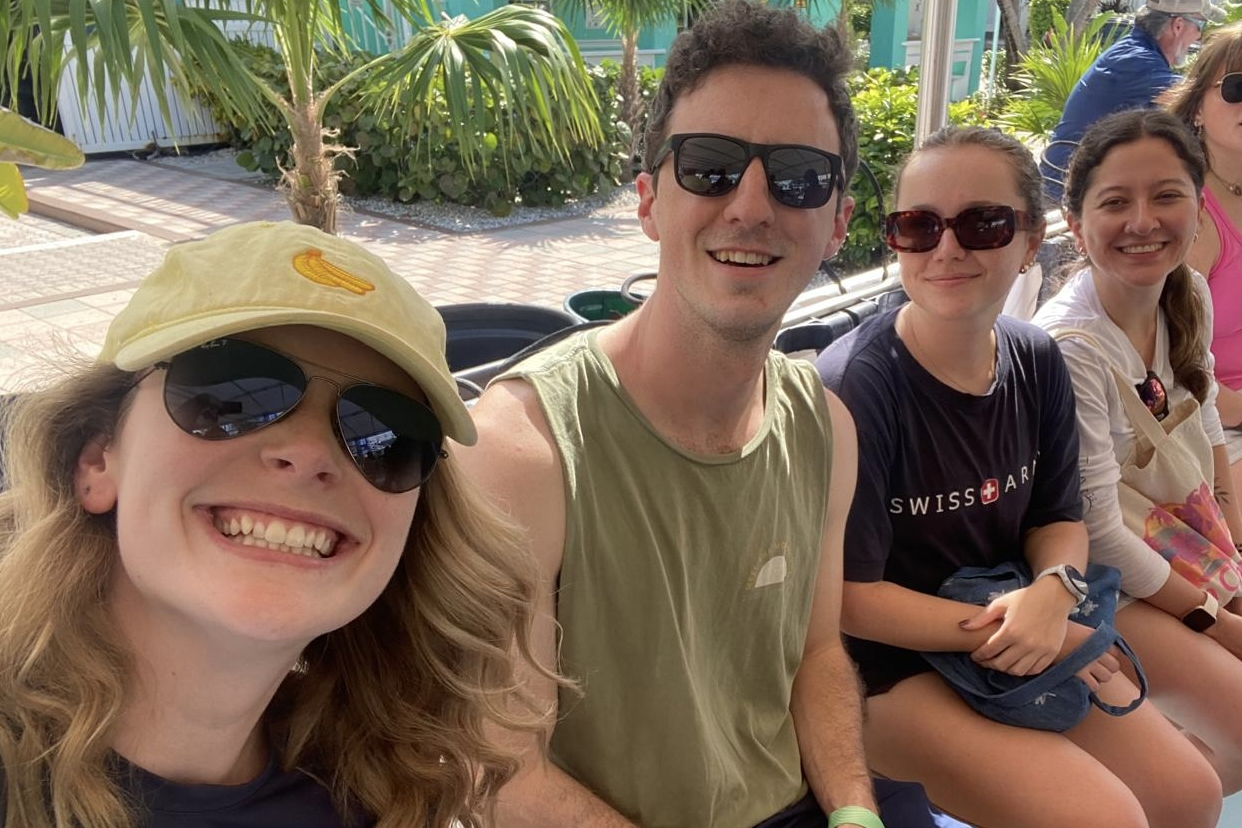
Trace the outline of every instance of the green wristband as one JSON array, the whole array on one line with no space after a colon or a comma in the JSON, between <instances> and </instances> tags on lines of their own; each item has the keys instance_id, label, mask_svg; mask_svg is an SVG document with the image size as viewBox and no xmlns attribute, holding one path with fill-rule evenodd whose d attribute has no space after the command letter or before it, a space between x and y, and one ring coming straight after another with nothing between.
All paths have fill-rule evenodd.
<instances>
[{"instance_id":1,"label":"green wristband","mask_svg":"<svg viewBox=\"0 0 1242 828\"><path fill-rule=\"evenodd\" d=\"M863 828L885 828L883 822L877 814L865 808L858 806L844 806L833 811L829 816L828 824L829 828L837 828L842 825L857 825Z\"/></svg>"}]
</instances>

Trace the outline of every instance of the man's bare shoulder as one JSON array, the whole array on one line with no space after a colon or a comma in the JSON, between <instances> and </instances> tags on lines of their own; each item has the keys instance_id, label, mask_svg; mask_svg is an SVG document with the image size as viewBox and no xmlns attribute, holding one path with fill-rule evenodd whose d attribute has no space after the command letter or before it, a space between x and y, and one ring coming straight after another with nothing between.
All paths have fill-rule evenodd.
<instances>
[{"instance_id":1,"label":"man's bare shoulder","mask_svg":"<svg viewBox=\"0 0 1242 828\"><path fill-rule=\"evenodd\" d=\"M514 379L492 384L471 410L478 432L478 442L473 447L459 447L457 452L464 470L508 513L528 531L536 556L551 573L557 571L564 530L565 492L559 452L535 390L523 380Z\"/></svg>"},{"instance_id":2,"label":"man's bare shoulder","mask_svg":"<svg viewBox=\"0 0 1242 828\"><path fill-rule=\"evenodd\" d=\"M476 446L458 450L468 471L485 481L512 469L523 474L559 470L559 456L538 396L529 384L519 379L510 379L491 385L474 406L471 412L479 434Z\"/></svg>"}]
</instances>

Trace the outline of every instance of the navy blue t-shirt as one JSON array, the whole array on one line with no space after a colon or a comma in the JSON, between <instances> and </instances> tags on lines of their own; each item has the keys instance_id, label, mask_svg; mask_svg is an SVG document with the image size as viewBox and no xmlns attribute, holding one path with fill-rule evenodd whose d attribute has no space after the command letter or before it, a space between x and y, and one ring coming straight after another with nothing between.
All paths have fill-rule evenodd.
<instances>
[{"instance_id":1,"label":"navy blue t-shirt","mask_svg":"<svg viewBox=\"0 0 1242 828\"><path fill-rule=\"evenodd\" d=\"M275 756L256 779L243 785L193 785L174 783L152 774L114 755L114 774L122 788L130 794L140 814L137 824L145 828L368 828L376 823L374 819L357 814L347 819L337 811L325 786L301 770L283 771ZM0 774L0 826L4 823L2 774Z\"/></svg>"},{"instance_id":2,"label":"navy blue t-shirt","mask_svg":"<svg viewBox=\"0 0 1242 828\"><path fill-rule=\"evenodd\" d=\"M1023 539L1027 531L1055 522L1080 520L1079 451L1071 380L1058 348L1042 329L1002 315L995 324L997 346L996 383L987 395L975 396L958 391L937 380L914 359L895 333L896 309L874 318L824 351L815 363L824 382L848 406L857 427L859 454L858 483L845 534L844 578L858 582L888 581L926 594L935 594L943 580L962 566L990 566L1023 558ZM905 678L931 669L916 652L868 641L847 640L869 694L881 693Z\"/></svg>"}]
</instances>

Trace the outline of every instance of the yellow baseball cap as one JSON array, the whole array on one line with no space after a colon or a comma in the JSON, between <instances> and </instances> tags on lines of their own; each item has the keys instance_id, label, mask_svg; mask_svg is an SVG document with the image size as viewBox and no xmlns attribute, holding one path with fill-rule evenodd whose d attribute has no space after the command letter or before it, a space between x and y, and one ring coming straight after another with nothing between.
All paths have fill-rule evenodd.
<instances>
[{"instance_id":1,"label":"yellow baseball cap","mask_svg":"<svg viewBox=\"0 0 1242 828\"><path fill-rule=\"evenodd\" d=\"M162 264L147 277L109 327L99 360L130 372L144 368L213 339L259 328L293 324L311 325L343 333L374 349L408 373L424 391L447 436L468 446L476 441L476 430L446 361L446 329L440 314L381 259L355 243L300 224L286 221L244 223L220 230L203 239L173 246Z\"/></svg>"}]
</instances>

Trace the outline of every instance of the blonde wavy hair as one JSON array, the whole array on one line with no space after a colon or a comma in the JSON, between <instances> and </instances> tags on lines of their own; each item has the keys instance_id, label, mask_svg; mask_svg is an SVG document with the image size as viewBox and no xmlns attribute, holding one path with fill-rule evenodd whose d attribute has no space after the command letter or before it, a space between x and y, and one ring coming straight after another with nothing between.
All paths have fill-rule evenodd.
<instances>
[{"instance_id":1,"label":"blonde wavy hair","mask_svg":"<svg viewBox=\"0 0 1242 828\"><path fill-rule=\"evenodd\" d=\"M328 785L341 814L360 808L377 817L380 828L447 828L456 820L466 828L491 825L495 793L517 771L518 758L485 733L490 724L521 732L542 732L547 718L520 687L521 662L550 677L532 658L529 641L536 573L517 530L460 476L451 458L442 461L422 491L404 554L390 582L374 604L354 621L311 642L264 715L285 767L305 769ZM112 437L124 416L135 376L110 366L94 366L15 402L5 419L7 492L0 494L0 765L5 777L6 825L26 828L129 828L138 822L125 794L109 774L110 746L131 671L131 657L109 619L107 592L119 554L112 515L89 515L77 501L74 483L78 457L89 441Z\"/></svg>"}]
</instances>

